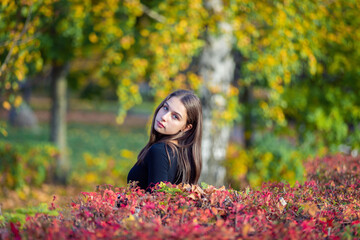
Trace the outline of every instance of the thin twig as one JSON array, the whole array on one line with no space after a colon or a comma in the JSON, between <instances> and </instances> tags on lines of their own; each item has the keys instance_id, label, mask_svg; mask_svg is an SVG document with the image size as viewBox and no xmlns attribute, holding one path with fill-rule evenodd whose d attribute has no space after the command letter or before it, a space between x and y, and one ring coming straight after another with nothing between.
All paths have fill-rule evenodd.
<instances>
[{"instance_id":1,"label":"thin twig","mask_svg":"<svg viewBox=\"0 0 360 240\"><path fill-rule=\"evenodd\" d=\"M39 34L35 34L35 35L26 39L22 40L18 38L16 41L6 41L0 44L0 47L5 47L11 44L14 44L14 46L19 46L19 45L27 43L37 38Z\"/></svg>"},{"instance_id":2,"label":"thin twig","mask_svg":"<svg viewBox=\"0 0 360 240\"><path fill-rule=\"evenodd\" d=\"M142 11L150 17L157 21L164 23L166 19L165 17L154 11L150 9L150 8L143 4L141 4L142 10Z\"/></svg>"},{"instance_id":3,"label":"thin twig","mask_svg":"<svg viewBox=\"0 0 360 240\"><path fill-rule=\"evenodd\" d=\"M237 225L238 221L238 217L237 219L238 215L237 217L238 213L238 208L236 204L235 209L236 209L235 214L235 219L234 224L235 226L234 227L236 232L239 231L239 227L237 226L238 224Z\"/></svg>"},{"instance_id":4,"label":"thin twig","mask_svg":"<svg viewBox=\"0 0 360 240\"><path fill-rule=\"evenodd\" d=\"M180 225L183 224L185 215L185 211L183 211L181 217L180 221Z\"/></svg>"}]
</instances>

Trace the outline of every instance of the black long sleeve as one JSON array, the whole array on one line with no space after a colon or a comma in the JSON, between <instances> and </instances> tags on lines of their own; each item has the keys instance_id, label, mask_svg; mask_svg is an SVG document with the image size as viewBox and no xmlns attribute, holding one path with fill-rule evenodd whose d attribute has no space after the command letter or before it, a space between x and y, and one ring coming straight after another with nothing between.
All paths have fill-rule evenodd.
<instances>
[{"instance_id":1,"label":"black long sleeve","mask_svg":"<svg viewBox=\"0 0 360 240\"><path fill-rule=\"evenodd\" d=\"M170 148L164 143L157 143L152 145L149 150L141 164L135 164L128 174L127 182L134 181L138 181L140 188L145 189L152 186L161 181L175 183L177 170L177 158ZM167 146L171 163L170 165L166 151Z\"/></svg>"}]
</instances>

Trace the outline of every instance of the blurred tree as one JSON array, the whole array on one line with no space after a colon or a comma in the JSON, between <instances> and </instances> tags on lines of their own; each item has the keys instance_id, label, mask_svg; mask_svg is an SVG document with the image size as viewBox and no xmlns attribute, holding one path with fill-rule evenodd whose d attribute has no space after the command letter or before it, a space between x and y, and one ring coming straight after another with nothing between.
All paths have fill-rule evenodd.
<instances>
[{"instance_id":1,"label":"blurred tree","mask_svg":"<svg viewBox=\"0 0 360 240\"><path fill-rule=\"evenodd\" d=\"M220 20L213 23L215 25L208 25L208 29L205 33L205 45L202 51L199 64L199 74L204 80L201 90L201 96L203 103L203 138L202 147L203 167L201 180L216 186L222 186L224 183L226 171L222 163L225 158L227 148L230 135L231 126L227 123L221 122L212 114L215 112L220 115L221 113L225 112L228 102L226 95L230 90L231 82L233 81L235 64L232 53L234 38L232 25L228 23L223 15L226 14L222 1L209 1L204 4L211 17L219 16Z\"/></svg>"},{"instance_id":2,"label":"blurred tree","mask_svg":"<svg viewBox=\"0 0 360 240\"><path fill-rule=\"evenodd\" d=\"M36 30L40 25L39 17L34 13L45 11L51 1L44 2L35 0L21 3L14 1L2 1L0 5L0 86L0 95L1 107L9 111L11 107L19 107L22 102L22 97L19 91L19 86L24 84L24 80L28 73L34 71L38 71L42 68L43 62L40 57L40 53L37 48L40 42L37 38ZM1 126L0 130L3 135L7 135L5 127Z\"/></svg>"},{"instance_id":3,"label":"blurred tree","mask_svg":"<svg viewBox=\"0 0 360 240\"><path fill-rule=\"evenodd\" d=\"M356 14L360 7L358 2L337 0L338 1L304 1L300 3L295 1L274 1L270 2L254 1L232 6L238 10L234 15L234 26L238 49L246 60L242 66L242 76L240 85L245 86L254 85L258 88L267 89L267 98L258 99L258 103L267 126L289 127L288 119L297 126L296 132L302 139L309 131L321 133L319 137L329 145L348 141L348 133L351 128L359 129L355 123L359 118L359 99L354 96L359 89L359 48L359 31L357 27L360 19ZM339 101L341 95L346 92L346 96L341 97L342 101Z\"/></svg>"},{"instance_id":4,"label":"blurred tree","mask_svg":"<svg viewBox=\"0 0 360 240\"><path fill-rule=\"evenodd\" d=\"M44 64L49 64L51 67L51 88L50 95L52 99L52 103L50 131L51 133L50 139L56 144L60 151L57 163L57 168L56 176L57 180L64 182L69 169L69 163L67 158L66 149L66 77L68 69L68 62L74 55L72 51L75 46L74 42L79 41L79 35L72 35L62 29L69 19L68 16L74 13L70 7L70 2L58 0L54 1L3 1L1 14L2 20L2 28L7 30L2 32L1 38L5 44L1 50L2 56L6 56L2 62L1 73L1 84L5 84L5 98L3 104L4 108L9 108L9 102L13 101L16 108L20 103L16 104L16 99L21 102L20 96L15 97L15 102L13 99L19 87L18 81L23 81L24 76L33 74L42 70ZM66 31L76 30L76 25L70 24L74 28ZM78 23L78 19L71 19Z\"/></svg>"},{"instance_id":5,"label":"blurred tree","mask_svg":"<svg viewBox=\"0 0 360 240\"><path fill-rule=\"evenodd\" d=\"M187 88L195 90L202 98L204 105L204 175L209 183L221 185L224 172L220 159L224 158L231 124L235 120L240 120L239 114L244 114L246 144L250 147L253 133L270 129L288 131L290 126L295 126L295 137L301 139L309 131L319 133L318 137L329 145L347 141L355 147L357 138L348 138L349 131L359 131L358 121L360 117L358 92L359 88L359 20L358 13L360 6L359 1L331 0L316 1L308 0L298 2L291 0L262 1L234 0L226 1L218 0L150 1L130 0L82 1L72 0L34 1L30 8L29 4L3 1L2 5L3 19L0 36L6 47L0 48L2 88L7 89L17 89L12 79L21 79L28 69L41 70L43 63L52 65L54 86L62 82L65 90L65 78L72 60L95 57L89 75L81 77L84 84L89 79L98 79L99 84L111 87L116 83L120 106L117 121L121 123L131 107L142 102L138 84L148 81L158 102L174 89ZM9 102L16 102L16 98L8 95L2 106L9 107ZM240 61L236 62L237 70L234 74L234 55L235 51ZM33 41L22 41L21 48L13 47L27 37ZM30 26L28 22L34 22L32 31L22 26ZM58 95L64 96L65 91Z\"/></svg>"},{"instance_id":6,"label":"blurred tree","mask_svg":"<svg viewBox=\"0 0 360 240\"><path fill-rule=\"evenodd\" d=\"M40 42L39 49L44 63L50 65L50 97L52 102L51 106L50 123L50 141L54 142L59 149L59 153L55 175L55 180L62 183L65 183L69 173L70 165L67 152L67 143L66 139L67 129L66 125L67 99L67 77L70 66L70 61L77 56L77 50L82 47L83 39L83 28L86 15L85 7L87 6L87 2L72 1L64 0L58 0L51 3L47 9L49 11L48 15L40 15L41 27L38 32Z\"/></svg>"},{"instance_id":7,"label":"blurred tree","mask_svg":"<svg viewBox=\"0 0 360 240\"><path fill-rule=\"evenodd\" d=\"M262 134L270 130L273 135L291 137L298 146L304 146L309 141L316 149L322 146L333 147L336 151L339 144L347 144L354 148L359 148L359 98L355 96L359 89L359 31L358 26L360 19L357 13L360 7L359 3L355 1L337 1L304 1L300 2L292 1L235 1L230 3L230 8L234 10L234 31L237 41L236 46L241 55L242 63L238 64L240 71L239 84L245 123L247 119L253 119L252 128L248 126L245 132L245 138L250 139L254 132ZM256 161L262 162L255 157L253 165L249 164L246 169L258 180L263 177L263 181L284 179L291 180L289 176L302 176L289 169L290 163L286 159L291 159L295 156L304 158L303 154L298 154L295 150L291 158L287 157L284 151L266 150L262 147L263 141L257 140L257 144L249 149L248 156L255 152L275 156L281 153L280 161L272 171L275 175L261 175L264 169L260 169ZM248 96L252 96L252 104L244 104ZM265 163L262 167L267 168Z\"/></svg>"},{"instance_id":8,"label":"blurred tree","mask_svg":"<svg viewBox=\"0 0 360 240\"><path fill-rule=\"evenodd\" d=\"M12 103L16 107L20 105L21 97L16 95L18 88L18 81L22 81L25 75L30 75L42 70L45 64L51 68L50 81L50 96L52 100L50 128L50 140L54 142L59 149L59 153L55 177L57 181L64 183L68 175L70 165L66 150L66 133L67 79L72 59L86 55L88 49L93 50L97 48L103 53L99 56L105 63L114 61L121 62L121 58L114 56L116 52L117 42L121 42L124 48L128 48L131 43L131 37L122 35L134 26L134 17L139 11L133 6L139 1L117 1L99 2L71 0L52 0L40 1L34 0L32 1L2 1L0 14L2 21L0 25L1 30L0 37L2 45L0 49L1 58L1 65L0 74L3 100L2 104L4 108L9 109ZM99 64L102 71L107 64Z\"/></svg>"},{"instance_id":9,"label":"blurred tree","mask_svg":"<svg viewBox=\"0 0 360 240\"><path fill-rule=\"evenodd\" d=\"M335 149L341 144L349 145L353 149L360 149L359 138L354 138L360 131L359 121L360 117L360 100L358 96L360 89L360 73L359 69L360 59L360 32L358 27L360 20L358 13L360 9L360 4L356 1L326 1L318 6L306 9L306 14L302 20L306 19L309 23L307 30L308 34L312 33L311 37L304 45L302 51L309 49L313 52L313 56L305 66L309 66L309 71L302 70L294 78L291 85L285 87L281 98L289 104L283 108L286 115L294 122L302 142L310 132L316 134L317 139L326 145Z\"/></svg>"}]
</instances>

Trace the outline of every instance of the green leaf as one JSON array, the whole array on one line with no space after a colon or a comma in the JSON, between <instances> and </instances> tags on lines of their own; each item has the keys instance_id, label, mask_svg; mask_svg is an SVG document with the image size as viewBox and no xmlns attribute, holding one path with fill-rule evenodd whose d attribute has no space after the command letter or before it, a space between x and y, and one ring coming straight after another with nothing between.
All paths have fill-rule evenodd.
<instances>
[{"instance_id":1,"label":"green leaf","mask_svg":"<svg viewBox=\"0 0 360 240\"><path fill-rule=\"evenodd\" d=\"M207 183L203 182L202 181L200 185L202 189L207 189L209 185Z\"/></svg>"}]
</instances>

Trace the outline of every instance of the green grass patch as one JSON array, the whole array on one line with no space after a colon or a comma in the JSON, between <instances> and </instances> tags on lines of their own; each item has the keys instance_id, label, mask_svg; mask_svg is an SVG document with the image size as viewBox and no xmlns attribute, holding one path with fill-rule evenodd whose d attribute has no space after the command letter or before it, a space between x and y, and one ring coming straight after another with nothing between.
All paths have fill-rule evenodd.
<instances>
[{"instance_id":1,"label":"green grass patch","mask_svg":"<svg viewBox=\"0 0 360 240\"><path fill-rule=\"evenodd\" d=\"M93 155L104 154L116 157L121 149L127 149L131 151L139 152L146 143L148 139L145 127L143 128L132 128L121 126L120 127L107 125L99 125L77 124L72 124L68 126L68 142L71 158L76 161L82 158L84 151ZM79 162L74 162L75 164Z\"/></svg>"},{"instance_id":2,"label":"green grass patch","mask_svg":"<svg viewBox=\"0 0 360 240\"><path fill-rule=\"evenodd\" d=\"M27 216L34 216L37 214L43 214L49 216L58 216L59 212L56 210L50 210L47 204L46 203L42 203L37 206L30 207L24 208L19 208L13 211L6 211L3 216L0 216L0 226L5 226L6 222L20 223L22 227L25 224Z\"/></svg>"},{"instance_id":3,"label":"green grass patch","mask_svg":"<svg viewBox=\"0 0 360 240\"><path fill-rule=\"evenodd\" d=\"M136 161L137 154L147 142L148 138L145 126L143 127L134 127L88 124L72 123L68 125L67 134L69 156L71 164L71 172L76 173L82 173L80 177L89 178L85 174L91 173L98 177L93 181L96 182L99 175L106 173L114 177L121 174L121 183L125 182L126 174L130 168ZM49 143L49 126L42 124L37 132L32 131L29 129L20 129L11 127L7 127L8 135L4 140L12 144L21 145L31 145L35 144ZM111 163L116 171L111 173ZM97 161L95 165L90 162ZM132 152L129 154L125 151ZM86 183L86 181L81 182Z\"/></svg>"},{"instance_id":4,"label":"green grass patch","mask_svg":"<svg viewBox=\"0 0 360 240\"><path fill-rule=\"evenodd\" d=\"M116 153L122 149L139 152L146 143L148 139L145 126L136 128L122 126L100 125L77 123L68 124L67 134L70 157L75 165L85 152L93 154L103 153L109 155ZM49 126L46 124L41 124L40 129L36 132L29 129L21 129L15 128L7 126L8 136L3 139L13 144L14 143L29 145L35 142L40 143L49 142Z\"/></svg>"}]
</instances>

